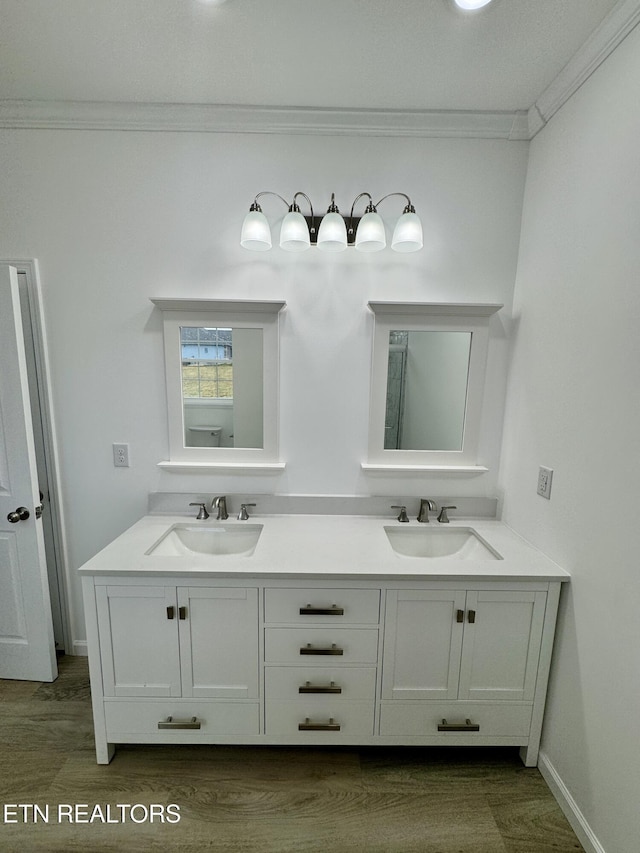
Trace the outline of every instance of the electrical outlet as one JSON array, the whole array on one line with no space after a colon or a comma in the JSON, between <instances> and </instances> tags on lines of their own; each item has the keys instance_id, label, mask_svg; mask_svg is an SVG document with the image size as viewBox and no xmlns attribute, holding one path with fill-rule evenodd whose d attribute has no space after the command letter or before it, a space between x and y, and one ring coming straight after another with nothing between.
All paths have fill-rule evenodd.
<instances>
[{"instance_id":1,"label":"electrical outlet","mask_svg":"<svg viewBox=\"0 0 640 853\"><path fill-rule=\"evenodd\" d=\"M129 456L129 443L115 443L112 445L113 449L113 461L114 467L130 467Z\"/></svg>"},{"instance_id":2,"label":"electrical outlet","mask_svg":"<svg viewBox=\"0 0 640 853\"><path fill-rule=\"evenodd\" d=\"M542 466L539 467L538 479L537 494L547 499L550 499L553 471L552 469Z\"/></svg>"}]
</instances>

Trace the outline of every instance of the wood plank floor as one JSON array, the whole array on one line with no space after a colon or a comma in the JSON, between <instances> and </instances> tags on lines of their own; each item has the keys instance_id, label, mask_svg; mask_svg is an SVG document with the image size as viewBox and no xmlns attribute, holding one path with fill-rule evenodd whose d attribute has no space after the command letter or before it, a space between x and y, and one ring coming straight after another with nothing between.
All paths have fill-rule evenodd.
<instances>
[{"instance_id":1,"label":"wood plank floor","mask_svg":"<svg viewBox=\"0 0 640 853\"><path fill-rule=\"evenodd\" d=\"M53 684L0 681L0 791L3 810L0 826L1 853L100 853L104 851L162 853L357 853L574 853L582 849L538 771L522 766L516 750L492 749L366 748L316 749L192 746L183 747L121 746L109 767L95 764L87 659L66 656L59 661L61 675ZM58 818L58 805L87 804L86 819L96 804L103 810L92 822L80 823ZM160 821L160 807L176 803L180 808L180 821L172 824ZM36 804L50 819L33 821L33 809L6 808ZM119 804L138 806L120 822ZM154 804L157 818L151 823L144 814Z\"/></svg>"}]
</instances>

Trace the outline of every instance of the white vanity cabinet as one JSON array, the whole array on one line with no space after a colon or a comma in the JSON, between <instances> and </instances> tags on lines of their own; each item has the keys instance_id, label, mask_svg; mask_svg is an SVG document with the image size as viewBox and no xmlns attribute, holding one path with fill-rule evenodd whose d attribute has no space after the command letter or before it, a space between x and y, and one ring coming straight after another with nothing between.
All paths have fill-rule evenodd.
<instances>
[{"instance_id":1,"label":"white vanity cabinet","mask_svg":"<svg viewBox=\"0 0 640 853\"><path fill-rule=\"evenodd\" d=\"M494 583L468 589L460 584L442 588L406 588L389 590L387 594L380 727L380 735L418 742L427 735L433 742L462 744L496 742L495 738L516 738L531 735L535 701L544 702L550 649L542 646L546 626L548 643L552 634L557 605L557 585ZM540 731L538 727L535 742L528 763L532 763Z\"/></svg>"},{"instance_id":2,"label":"white vanity cabinet","mask_svg":"<svg viewBox=\"0 0 640 853\"><path fill-rule=\"evenodd\" d=\"M302 573L288 579L245 574L228 577L133 575L116 571L83 575L98 762L108 763L118 742L350 745L519 745L524 763L536 765L561 580L537 579L395 579L391 577L306 579Z\"/></svg>"},{"instance_id":3,"label":"white vanity cabinet","mask_svg":"<svg viewBox=\"0 0 640 853\"><path fill-rule=\"evenodd\" d=\"M259 651L258 592L256 588L205 585L181 586L132 579L110 580L96 578L84 600L92 615L88 619L92 689L98 761L109 761L116 742L195 742L227 735L242 737L259 733ZM92 637L97 646L92 651Z\"/></svg>"},{"instance_id":4,"label":"white vanity cabinet","mask_svg":"<svg viewBox=\"0 0 640 853\"><path fill-rule=\"evenodd\" d=\"M265 735L283 742L314 744L361 741L374 735L380 632L380 589L299 586L295 588L265 588Z\"/></svg>"}]
</instances>

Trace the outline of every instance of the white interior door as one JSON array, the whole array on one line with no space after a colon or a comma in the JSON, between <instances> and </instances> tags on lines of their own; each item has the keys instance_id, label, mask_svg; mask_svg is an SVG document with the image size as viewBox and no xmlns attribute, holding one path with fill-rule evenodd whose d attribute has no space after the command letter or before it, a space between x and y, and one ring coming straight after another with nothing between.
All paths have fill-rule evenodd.
<instances>
[{"instance_id":1,"label":"white interior door","mask_svg":"<svg viewBox=\"0 0 640 853\"><path fill-rule=\"evenodd\" d=\"M0 265L0 678L51 681L57 677L57 668L43 535L36 509L40 504L20 306L17 272L12 266Z\"/></svg>"}]
</instances>

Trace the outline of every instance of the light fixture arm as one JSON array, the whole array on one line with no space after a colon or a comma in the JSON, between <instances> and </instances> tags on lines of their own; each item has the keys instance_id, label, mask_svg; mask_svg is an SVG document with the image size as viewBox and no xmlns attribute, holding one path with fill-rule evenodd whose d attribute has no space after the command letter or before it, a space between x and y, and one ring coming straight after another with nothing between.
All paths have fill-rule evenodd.
<instances>
[{"instance_id":1,"label":"light fixture arm","mask_svg":"<svg viewBox=\"0 0 640 853\"><path fill-rule=\"evenodd\" d=\"M386 195L378 201L376 205L372 206L374 210L383 201L392 196L400 196L406 199L407 203L402 213L415 213L415 209L411 202L410 198L407 194L400 192L394 192Z\"/></svg>"},{"instance_id":2,"label":"light fixture arm","mask_svg":"<svg viewBox=\"0 0 640 853\"><path fill-rule=\"evenodd\" d=\"M290 209L290 204L281 196L277 193L270 191L263 191L258 193L255 197L254 201L250 207L250 212L259 211L257 212L262 212L262 209L257 200L262 196L267 195L272 195L277 197Z\"/></svg>"}]
</instances>

